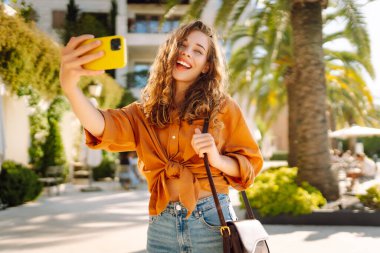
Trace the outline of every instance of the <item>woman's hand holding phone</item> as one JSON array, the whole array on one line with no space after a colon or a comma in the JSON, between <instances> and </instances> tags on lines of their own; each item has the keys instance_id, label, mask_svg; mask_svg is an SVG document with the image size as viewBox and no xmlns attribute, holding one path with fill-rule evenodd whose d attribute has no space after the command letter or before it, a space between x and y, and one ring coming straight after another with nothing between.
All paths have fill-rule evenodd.
<instances>
[{"instance_id":1,"label":"woman's hand holding phone","mask_svg":"<svg viewBox=\"0 0 380 253\"><path fill-rule=\"evenodd\" d=\"M81 66L100 58L104 55L103 51L87 54L90 51L100 46L102 42L96 40L88 44L80 45L87 40L95 37L92 35L83 35L76 37L72 37L65 47L62 49L61 54L60 81L63 92L68 93L73 90L76 86L81 76L94 76L103 74L105 70L91 70L85 69Z\"/></svg>"},{"instance_id":2,"label":"woman's hand holding phone","mask_svg":"<svg viewBox=\"0 0 380 253\"><path fill-rule=\"evenodd\" d=\"M101 136L104 130L105 123L102 115L89 101L77 86L77 84L81 76L96 76L104 73L104 70L92 70L84 69L82 65L100 58L104 55L104 52L88 53L102 44L97 40L85 45L81 45L85 41L95 37L91 35L82 35L80 36L71 38L67 45L62 49L61 58L60 79L60 83L63 90L71 105L73 111L86 129L95 136Z\"/></svg>"}]
</instances>

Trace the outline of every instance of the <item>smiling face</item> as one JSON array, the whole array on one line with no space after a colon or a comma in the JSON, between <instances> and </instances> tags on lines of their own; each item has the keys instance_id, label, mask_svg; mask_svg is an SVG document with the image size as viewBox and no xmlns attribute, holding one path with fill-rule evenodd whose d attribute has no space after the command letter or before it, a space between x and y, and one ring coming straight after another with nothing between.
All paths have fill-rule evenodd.
<instances>
[{"instance_id":1,"label":"smiling face","mask_svg":"<svg viewBox=\"0 0 380 253\"><path fill-rule=\"evenodd\" d=\"M200 20L196 20L182 25L170 34L165 42L161 45L151 68L147 85L143 90L141 96L145 116L152 125L162 128L171 123L170 113L175 111L179 112L180 118L187 121L207 116L215 123L213 118L220 110L227 93L227 74L225 70L225 61L219 47L218 37L214 30Z\"/></svg>"},{"instance_id":2,"label":"smiling face","mask_svg":"<svg viewBox=\"0 0 380 253\"><path fill-rule=\"evenodd\" d=\"M207 61L210 42L208 36L202 32L196 30L189 33L185 40L180 43L179 47L179 51L177 60L173 69L173 77L177 84L181 84L188 85L192 84L198 77L201 73L205 73L208 71L209 65Z\"/></svg>"}]
</instances>

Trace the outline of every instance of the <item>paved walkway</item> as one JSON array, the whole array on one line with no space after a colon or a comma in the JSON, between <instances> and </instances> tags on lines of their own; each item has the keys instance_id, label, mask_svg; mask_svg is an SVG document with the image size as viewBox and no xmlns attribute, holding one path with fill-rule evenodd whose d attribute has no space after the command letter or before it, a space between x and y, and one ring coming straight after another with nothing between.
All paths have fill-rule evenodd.
<instances>
[{"instance_id":1,"label":"paved walkway","mask_svg":"<svg viewBox=\"0 0 380 253\"><path fill-rule=\"evenodd\" d=\"M121 189L117 183L96 183L104 190L100 192L84 193L79 191L79 186L68 186L61 196L43 196L36 202L0 211L0 252L35 253L102 253L106 252L119 253L140 253L145 252L147 222L147 213L148 195L147 190L126 191ZM341 253L379 253L380 239L380 227L316 226L296 226L266 225L266 228L271 236L269 242L273 253ZM232 192L231 197L233 203L237 205L237 197L236 192Z\"/></svg>"}]
</instances>

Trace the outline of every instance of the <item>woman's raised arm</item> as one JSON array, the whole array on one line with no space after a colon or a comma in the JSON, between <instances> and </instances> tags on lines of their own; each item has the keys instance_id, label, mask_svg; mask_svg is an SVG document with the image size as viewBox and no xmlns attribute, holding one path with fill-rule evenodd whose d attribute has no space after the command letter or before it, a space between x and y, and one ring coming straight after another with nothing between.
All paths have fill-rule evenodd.
<instances>
[{"instance_id":1,"label":"woman's raised arm","mask_svg":"<svg viewBox=\"0 0 380 253\"><path fill-rule=\"evenodd\" d=\"M60 83L63 91L70 103L73 111L80 121L84 128L86 128L89 132L95 136L101 136L104 130L105 124L103 116L90 102L77 85L81 76L96 76L104 73L104 71L97 71L87 70L82 67L82 65L102 57L104 53L100 52L91 54L84 54L99 46L101 42L98 40L86 45L82 45L80 44L86 40L94 37L91 35L82 35L77 37L72 37L66 46L62 49L61 54Z\"/></svg>"}]
</instances>

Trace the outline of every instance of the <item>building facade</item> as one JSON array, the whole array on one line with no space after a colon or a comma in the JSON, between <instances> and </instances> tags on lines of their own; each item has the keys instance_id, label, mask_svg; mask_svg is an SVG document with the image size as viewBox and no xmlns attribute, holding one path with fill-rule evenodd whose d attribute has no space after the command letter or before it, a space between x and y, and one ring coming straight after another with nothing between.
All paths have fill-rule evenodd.
<instances>
[{"instance_id":1,"label":"building facade","mask_svg":"<svg viewBox=\"0 0 380 253\"><path fill-rule=\"evenodd\" d=\"M147 75L133 75L132 78L126 78L127 73L147 73L156 56L159 47L165 40L169 32L178 27L181 18L187 10L191 1L184 1L171 12L167 20L160 27L160 19L165 11L165 5L159 4L160 0L117 0L117 15L115 21L115 26L116 34L125 36L127 44L127 65L125 68L116 70L115 78L121 85L129 87L135 97L139 99L141 89L145 86L147 79ZM37 25L40 29L48 34L56 41L60 42L59 31L63 26L69 0L26 0L26 4L31 4L38 15L38 20ZM106 20L111 8L111 0L76 0L75 3L78 7L81 13L88 13L96 16L98 20ZM267 150L273 152L277 149L287 149L286 128L286 116L281 118L277 125L282 127L275 127L268 136L269 140L264 141ZM62 125L65 148L69 162L74 155L71 152L72 141L69 137L75 135L73 129L79 129L79 123L70 112L64 122L74 121L75 128L72 124L66 124ZM256 140L260 140L261 136L253 120L253 116L255 109L248 105L250 104L244 96L236 96L235 98L242 107L249 126ZM216 13L217 8L220 4L220 0L210 0L205 7L203 14L201 18L206 24L212 24ZM25 135L22 139L27 141L22 146L26 148L25 153L27 156L27 150L29 138L29 132L25 130ZM26 121L21 124L28 128L27 115L27 107L25 115ZM16 160L23 163L28 160L26 158ZM7 124L12 121L7 119L4 128L8 128ZM11 134L5 131L5 140ZM5 158L14 158L13 155L9 155ZM5 114L10 109L5 109ZM269 153L264 150L264 154ZM5 106L11 108L11 105Z\"/></svg>"},{"instance_id":2,"label":"building facade","mask_svg":"<svg viewBox=\"0 0 380 253\"><path fill-rule=\"evenodd\" d=\"M178 26L180 17L184 14L189 4L189 1L185 1L172 13L170 18L160 28L159 23L160 18L165 12L164 6L157 1L117 0L117 15L115 20L116 34L125 36L127 45L127 65L125 68L116 70L115 78L121 85L136 88L134 92L137 96L143 82L141 79L131 84L126 82L126 73L131 72L148 70L155 57L159 45L163 43L168 33ZM59 31L63 26L67 9L67 5L69 1L57 0L27 0L26 3L30 3L37 13L39 18L37 24L40 29L49 34L57 41L61 42L59 36ZM111 0L76 0L75 3L78 7L81 13L93 14L98 20L107 21L107 16L111 9Z\"/></svg>"}]
</instances>

